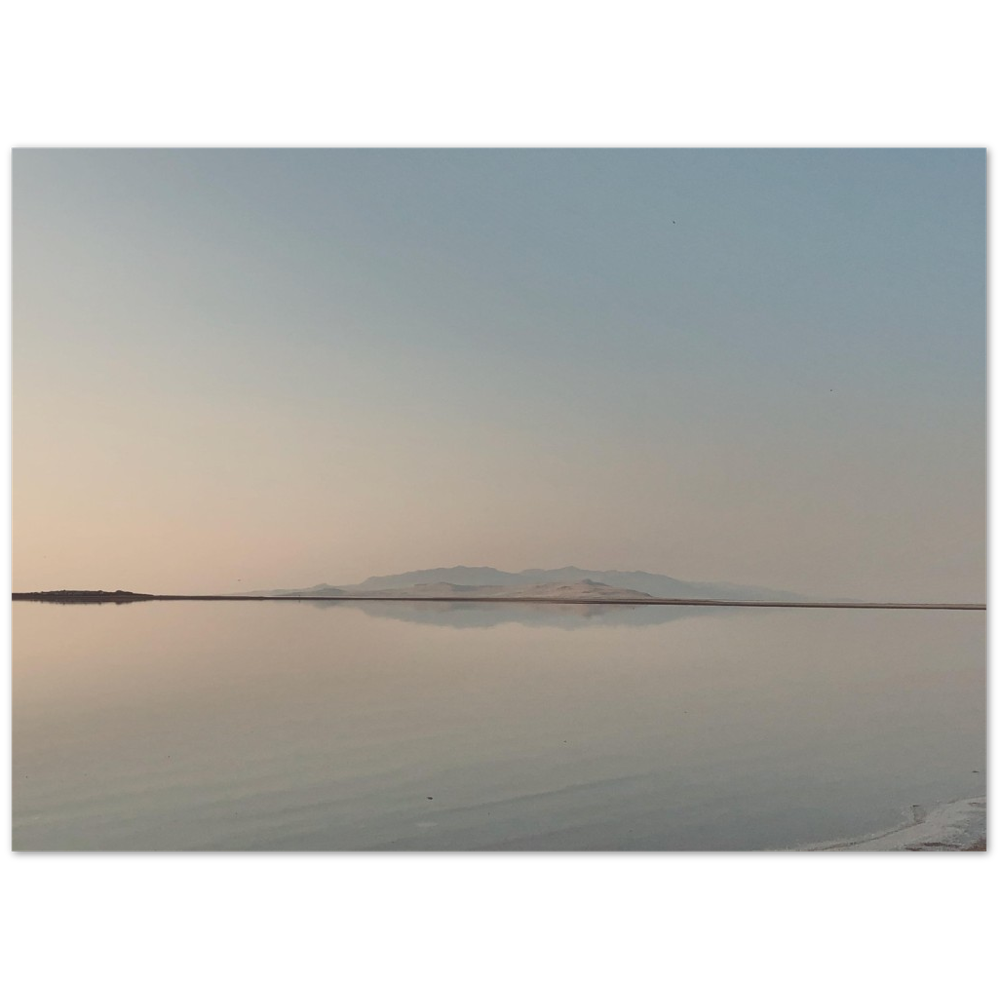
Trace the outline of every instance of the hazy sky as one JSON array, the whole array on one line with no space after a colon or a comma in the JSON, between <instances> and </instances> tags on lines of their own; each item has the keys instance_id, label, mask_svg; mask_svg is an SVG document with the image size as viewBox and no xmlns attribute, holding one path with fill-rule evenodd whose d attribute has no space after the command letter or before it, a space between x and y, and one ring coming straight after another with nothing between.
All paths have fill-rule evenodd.
<instances>
[{"instance_id":1,"label":"hazy sky","mask_svg":"<svg viewBox=\"0 0 1000 1000\"><path fill-rule=\"evenodd\" d=\"M985 596L985 153L980 150L630 150L122 151L22 150L14 152L14 589L100 588L193 593L359 581L369 575L452 564L640 569L688 578L760 584L831 597L963 600Z\"/></svg>"}]
</instances>

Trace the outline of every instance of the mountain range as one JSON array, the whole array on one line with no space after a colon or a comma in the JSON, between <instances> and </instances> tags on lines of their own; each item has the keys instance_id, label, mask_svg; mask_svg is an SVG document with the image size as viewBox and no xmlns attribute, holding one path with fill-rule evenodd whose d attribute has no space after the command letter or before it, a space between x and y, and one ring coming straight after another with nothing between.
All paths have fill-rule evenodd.
<instances>
[{"instance_id":1,"label":"mountain range","mask_svg":"<svg viewBox=\"0 0 1000 1000\"><path fill-rule=\"evenodd\" d=\"M613 600L656 598L727 600L796 600L801 595L757 586L715 582L694 582L642 571L594 570L570 566L557 569L531 569L513 573L487 567L456 566L412 571L395 575L370 577L359 584L334 586L325 584L296 589L254 591L245 596L324 598L347 597L435 597L470 597L601 598Z\"/></svg>"}]
</instances>

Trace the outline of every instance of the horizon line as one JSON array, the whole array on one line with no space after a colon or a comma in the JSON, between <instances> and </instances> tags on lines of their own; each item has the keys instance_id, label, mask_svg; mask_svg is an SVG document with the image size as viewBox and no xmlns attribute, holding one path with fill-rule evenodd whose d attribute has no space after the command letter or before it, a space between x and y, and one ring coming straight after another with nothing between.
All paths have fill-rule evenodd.
<instances>
[{"instance_id":1,"label":"horizon line","mask_svg":"<svg viewBox=\"0 0 1000 1000\"><path fill-rule=\"evenodd\" d=\"M581 604L634 606L688 606L832 609L911 610L962 610L987 611L986 603L898 602L854 602L725 600L692 598L660 598L626 599L547 597L476 597L451 595L442 597L412 596L366 596L340 595L329 597L242 595L172 595L146 594L120 591L62 591L12 592L12 600L29 600L58 603L128 603L159 600L168 601L326 601L334 602L373 601L459 603L502 603Z\"/></svg>"}]
</instances>

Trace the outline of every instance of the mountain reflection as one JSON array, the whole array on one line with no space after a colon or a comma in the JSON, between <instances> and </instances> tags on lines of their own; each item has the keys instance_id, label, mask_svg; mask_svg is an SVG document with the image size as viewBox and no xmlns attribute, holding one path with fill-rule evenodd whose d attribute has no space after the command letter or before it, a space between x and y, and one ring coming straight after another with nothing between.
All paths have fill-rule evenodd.
<instances>
[{"instance_id":1,"label":"mountain reflection","mask_svg":"<svg viewBox=\"0 0 1000 1000\"><path fill-rule=\"evenodd\" d=\"M737 613L746 609L688 606L531 603L497 603L426 601L354 601L315 600L301 602L324 610L348 606L374 617L453 628L490 628L500 624L517 623L529 626L568 629L595 627L647 627L686 618Z\"/></svg>"}]
</instances>

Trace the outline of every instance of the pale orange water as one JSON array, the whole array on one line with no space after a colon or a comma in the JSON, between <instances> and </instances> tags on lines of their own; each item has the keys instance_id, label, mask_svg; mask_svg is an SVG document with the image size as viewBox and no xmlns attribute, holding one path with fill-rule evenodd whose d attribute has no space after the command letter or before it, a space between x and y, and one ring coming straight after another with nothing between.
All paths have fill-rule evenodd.
<instances>
[{"instance_id":1,"label":"pale orange water","mask_svg":"<svg viewBox=\"0 0 1000 1000\"><path fill-rule=\"evenodd\" d=\"M977 612L618 609L593 614L577 609L302 604L172 603L91 606L24 604L14 605L14 848L20 850L580 849L715 850L783 849L888 828L911 816L912 807L985 793L985 615Z\"/></svg>"}]
</instances>

